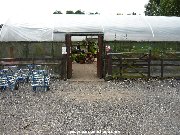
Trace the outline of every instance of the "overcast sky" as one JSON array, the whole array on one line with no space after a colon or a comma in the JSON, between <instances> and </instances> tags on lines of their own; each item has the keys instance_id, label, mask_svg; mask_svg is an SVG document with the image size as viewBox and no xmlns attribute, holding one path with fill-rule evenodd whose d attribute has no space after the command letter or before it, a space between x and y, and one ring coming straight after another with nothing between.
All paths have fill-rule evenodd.
<instances>
[{"instance_id":1,"label":"overcast sky","mask_svg":"<svg viewBox=\"0 0 180 135\"><path fill-rule=\"evenodd\" d=\"M30 15L39 14L48 15L52 14L55 10L59 10L64 13L68 10L72 10L75 11L81 9L81 10L87 12L85 13L92 12L98 12L101 14L114 14L121 13L126 14L130 13L135 12L138 14L144 14L144 5L148 3L149 0L0 0L0 5L1 3L0 10L0 23L4 23L4 21L8 19L11 16L23 14L32 14Z\"/></svg>"}]
</instances>

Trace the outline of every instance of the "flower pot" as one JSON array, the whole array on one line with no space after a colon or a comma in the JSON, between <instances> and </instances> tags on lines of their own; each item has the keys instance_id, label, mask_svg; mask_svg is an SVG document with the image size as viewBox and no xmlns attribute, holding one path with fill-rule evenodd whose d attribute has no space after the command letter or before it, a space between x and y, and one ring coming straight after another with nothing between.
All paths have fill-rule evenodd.
<instances>
[{"instance_id":1,"label":"flower pot","mask_svg":"<svg viewBox=\"0 0 180 135\"><path fill-rule=\"evenodd\" d=\"M80 64L84 64L86 62L84 60L80 60Z\"/></svg>"}]
</instances>

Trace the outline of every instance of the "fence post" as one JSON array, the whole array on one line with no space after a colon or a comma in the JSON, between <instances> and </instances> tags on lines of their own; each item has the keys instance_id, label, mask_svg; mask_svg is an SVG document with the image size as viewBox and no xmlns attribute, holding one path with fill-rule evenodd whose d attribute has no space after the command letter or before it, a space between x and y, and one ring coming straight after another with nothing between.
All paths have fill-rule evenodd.
<instances>
[{"instance_id":1,"label":"fence post","mask_svg":"<svg viewBox=\"0 0 180 135\"><path fill-rule=\"evenodd\" d=\"M108 75L112 76L112 54L108 54ZM111 52L111 51L110 50L110 52Z\"/></svg>"},{"instance_id":2,"label":"fence post","mask_svg":"<svg viewBox=\"0 0 180 135\"><path fill-rule=\"evenodd\" d=\"M122 78L122 71L123 67L122 60L122 55L120 55L120 75Z\"/></svg>"},{"instance_id":3,"label":"fence post","mask_svg":"<svg viewBox=\"0 0 180 135\"><path fill-rule=\"evenodd\" d=\"M60 60L59 58L59 70L60 70L59 74L61 78L62 81L64 78L64 73L63 75L64 66L63 68L64 62L64 60L62 56Z\"/></svg>"},{"instance_id":4,"label":"fence post","mask_svg":"<svg viewBox=\"0 0 180 135\"><path fill-rule=\"evenodd\" d=\"M34 57L32 58L32 62L33 70L35 68L35 64L34 66L35 62Z\"/></svg>"},{"instance_id":5,"label":"fence post","mask_svg":"<svg viewBox=\"0 0 180 135\"><path fill-rule=\"evenodd\" d=\"M105 66L105 77L108 73L108 68L109 60L109 56L107 52L106 51L106 55Z\"/></svg>"},{"instance_id":6,"label":"fence post","mask_svg":"<svg viewBox=\"0 0 180 135\"><path fill-rule=\"evenodd\" d=\"M164 64L163 56L163 52L161 52L161 78L163 78L164 74L163 76L164 68L163 62Z\"/></svg>"},{"instance_id":7,"label":"fence post","mask_svg":"<svg viewBox=\"0 0 180 135\"><path fill-rule=\"evenodd\" d=\"M67 59L66 54L64 54L61 60L61 65L60 63L61 69L61 79L63 80L67 80L67 71L66 66L67 68L66 64L67 66Z\"/></svg>"},{"instance_id":8,"label":"fence post","mask_svg":"<svg viewBox=\"0 0 180 135\"><path fill-rule=\"evenodd\" d=\"M52 58L54 58L54 45L52 41L51 52Z\"/></svg>"},{"instance_id":9,"label":"fence post","mask_svg":"<svg viewBox=\"0 0 180 135\"><path fill-rule=\"evenodd\" d=\"M152 77L151 76L150 70L152 69L150 69L151 65L151 50L149 50L148 61L148 78Z\"/></svg>"},{"instance_id":10,"label":"fence post","mask_svg":"<svg viewBox=\"0 0 180 135\"><path fill-rule=\"evenodd\" d=\"M29 44L31 43L26 43L25 47L26 49L25 54L26 56L24 57L28 58L29 52Z\"/></svg>"}]
</instances>

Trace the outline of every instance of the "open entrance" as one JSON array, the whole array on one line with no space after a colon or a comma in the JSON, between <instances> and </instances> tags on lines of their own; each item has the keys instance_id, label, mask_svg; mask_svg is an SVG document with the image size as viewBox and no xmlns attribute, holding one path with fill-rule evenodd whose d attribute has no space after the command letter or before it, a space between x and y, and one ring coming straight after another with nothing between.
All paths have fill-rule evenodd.
<instances>
[{"instance_id":1,"label":"open entrance","mask_svg":"<svg viewBox=\"0 0 180 135\"><path fill-rule=\"evenodd\" d=\"M70 79L70 78L73 80L80 80L84 81L89 80L87 81L99 79L103 78L103 60L104 50L103 40L104 36L103 33L68 33L67 35L66 33L66 37L67 57L67 78ZM73 41L72 43L73 37L85 37L85 38L78 41Z\"/></svg>"}]
</instances>

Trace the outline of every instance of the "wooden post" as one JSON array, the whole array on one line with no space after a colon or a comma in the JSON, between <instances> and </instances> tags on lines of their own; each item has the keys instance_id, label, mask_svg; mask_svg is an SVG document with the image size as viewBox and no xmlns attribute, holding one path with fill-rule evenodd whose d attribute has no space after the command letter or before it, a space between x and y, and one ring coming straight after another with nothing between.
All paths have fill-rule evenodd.
<instances>
[{"instance_id":1,"label":"wooden post","mask_svg":"<svg viewBox=\"0 0 180 135\"><path fill-rule=\"evenodd\" d=\"M109 55L108 60L108 75L112 76L112 54L107 54ZM111 51L110 50L110 52L111 52Z\"/></svg>"},{"instance_id":2,"label":"wooden post","mask_svg":"<svg viewBox=\"0 0 180 135\"><path fill-rule=\"evenodd\" d=\"M59 63L60 75L62 81L64 78L64 65L63 67L64 63L63 55L61 60L59 60Z\"/></svg>"},{"instance_id":3,"label":"wooden post","mask_svg":"<svg viewBox=\"0 0 180 135\"><path fill-rule=\"evenodd\" d=\"M108 73L108 64L109 56L106 51L106 55L105 68L105 77Z\"/></svg>"},{"instance_id":4,"label":"wooden post","mask_svg":"<svg viewBox=\"0 0 180 135\"><path fill-rule=\"evenodd\" d=\"M72 61L70 57L71 57L71 36L72 35L68 34L66 36L66 45L67 57L66 55L67 59L66 57L67 63L67 79L70 79L72 76Z\"/></svg>"},{"instance_id":5,"label":"wooden post","mask_svg":"<svg viewBox=\"0 0 180 135\"><path fill-rule=\"evenodd\" d=\"M161 78L163 78L164 67L163 62L164 61L162 57L161 60Z\"/></svg>"},{"instance_id":6,"label":"wooden post","mask_svg":"<svg viewBox=\"0 0 180 135\"><path fill-rule=\"evenodd\" d=\"M61 60L61 65L60 63L61 68L60 66L61 72L61 79L63 80L67 80L67 71L66 67L67 63L67 58L65 54L64 54Z\"/></svg>"},{"instance_id":7,"label":"wooden post","mask_svg":"<svg viewBox=\"0 0 180 135\"><path fill-rule=\"evenodd\" d=\"M32 62L33 70L35 67L34 63L35 65L34 57L32 58Z\"/></svg>"},{"instance_id":8,"label":"wooden post","mask_svg":"<svg viewBox=\"0 0 180 135\"><path fill-rule=\"evenodd\" d=\"M27 56L24 57L28 58L29 52L29 47L30 43L26 43L25 46L25 53L26 51L25 55Z\"/></svg>"},{"instance_id":9,"label":"wooden post","mask_svg":"<svg viewBox=\"0 0 180 135\"><path fill-rule=\"evenodd\" d=\"M97 75L99 78L103 78L103 68L104 64L103 66L104 62L103 64L103 59L102 55L104 54L103 43L104 37L101 33L99 36L98 34L98 43L99 51L97 55Z\"/></svg>"},{"instance_id":10,"label":"wooden post","mask_svg":"<svg viewBox=\"0 0 180 135\"><path fill-rule=\"evenodd\" d=\"M54 45L52 41L51 52L52 58L54 58Z\"/></svg>"},{"instance_id":11,"label":"wooden post","mask_svg":"<svg viewBox=\"0 0 180 135\"><path fill-rule=\"evenodd\" d=\"M14 56L14 48L12 47L9 48L10 54L10 58L13 58Z\"/></svg>"},{"instance_id":12,"label":"wooden post","mask_svg":"<svg viewBox=\"0 0 180 135\"><path fill-rule=\"evenodd\" d=\"M161 51L161 78L163 78L164 67L163 62L164 64L163 60L164 62L163 57L163 53Z\"/></svg>"},{"instance_id":13,"label":"wooden post","mask_svg":"<svg viewBox=\"0 0 180 135\"><path fill-rule=\"evenodd\" d=\"M122 71L123 67L122 60L122 55L120 55L120 75L122 78Z\"/></svg>"},{"instance_id":14,"label":"wooden post","mask_svg":"<svg viewBox=\"0 0 180 135\"><path fill-rule=\"evenodd\" d=\"M149 50L148 61L148 78L152 77L151 76L150 70L152 69L150 69L151 65L151 50Z\"/></svg>"}]
</instances>

